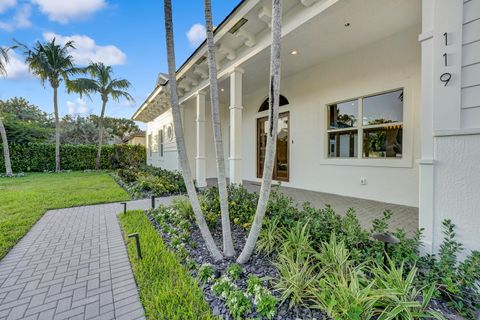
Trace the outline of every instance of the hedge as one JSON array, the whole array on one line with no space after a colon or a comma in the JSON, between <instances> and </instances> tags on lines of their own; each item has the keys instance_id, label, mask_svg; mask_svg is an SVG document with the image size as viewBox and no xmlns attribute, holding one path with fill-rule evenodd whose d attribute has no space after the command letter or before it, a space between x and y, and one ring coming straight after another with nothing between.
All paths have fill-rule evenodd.
<instances>
[{"instance_id":1,"label":"hedge","mask_svg":"<svg viewBox=\"0 0 480 320\"><path fill-rule=\"evenodd\" d=\"M10 144L10 155L13 172L35 172L54 171L55 167L55 144L35 143L27 144ZM134 145L107 145L102 147L101 169L115 169L136 166L146 163L146 152L144 146ZM82 170L95 169L95 163L97 151L97 145L61 145L60 149L61 165L61 170L69 170L78 171ZM4 164L2 143L0 145L0 168L1 172L5 171Z\"/></svg>"}]
</instances>

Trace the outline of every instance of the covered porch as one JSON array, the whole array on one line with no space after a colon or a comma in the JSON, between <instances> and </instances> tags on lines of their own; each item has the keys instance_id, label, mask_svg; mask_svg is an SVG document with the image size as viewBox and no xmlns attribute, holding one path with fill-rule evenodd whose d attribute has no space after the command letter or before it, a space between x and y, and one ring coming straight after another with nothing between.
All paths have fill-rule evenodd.
<instances>
[{"instance_id":1,"label":"covered porch","mask_svg":"<svg viewBox=\"0 0 480 320\"><path fill-rule=\"evenodd\" d=\"M281 93L286 101L280 108L281 119L274 179L282 183L282 191L292 194L297 201L307 200L322 207L326 203L332 204L340 214L350 207L355 207L366 227L387 208L395 212L393 222L413 232L418 225L418 170L415 160L420 158L420 143L414 139L420 132L420 64L421 58L419 42L421 7L417 0L354 1L286 0L284 4ZM268 111L263 107L268 96L270 25L270 12L266 1L254 1L238 7L216 30L217 58L221 122L227 171L230 182L239 184L252 180L252 190L261 181L264 141L262 136ZM191 168L198 187L205 187L208 180L217 177L210 108L210 97L205 45L201 45L177 71L185 141ZM389 130L384 123L372 129L362 125L350 128L350 145L344 145L346 135L339 129L331 130L330 106L348 102L357 103L358 113L354 116L362 122L363 98L398 92L402 101L398 119L394 119L394 127L401 130L400 146L393 156L380 152L374 158L364 151L365 139L372 130ZM168 92L162 83L147 100L134 117L147 123L151 135L163 135L169 127L170 111ZM168 160L170 154L176 154L175 147L162 139L162 146L151 152L149 163L170 169L179 169L177 162ZM388 107L379 116L391 121L385 114L391 111ZM332 152L332 139L337 138L336 152Z\"/></svg>"}]
</instances>

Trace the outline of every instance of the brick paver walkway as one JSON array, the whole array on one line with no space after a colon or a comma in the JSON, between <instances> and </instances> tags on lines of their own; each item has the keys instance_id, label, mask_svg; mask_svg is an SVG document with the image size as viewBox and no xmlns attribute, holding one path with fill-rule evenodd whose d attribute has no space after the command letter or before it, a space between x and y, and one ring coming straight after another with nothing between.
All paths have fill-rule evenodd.
<instances>
[{"instance_id":1,"label":"brick paver walkway","mask_svg":"<svg viewBox=\"0 0 480 320\"><path fill-rule=\"evenodd\" d=\"M144 318L144 312L139 297L116 214L122 211L122 205L114 203L48 211L27 234L7 255L0 263L0 320L9 319L122 319L131 320ZM128 209L147 209L151 204L150 200L139 200L128 203ZM169 202L170 198L160 198L156 203Z\"/></svg>"},{"instance_id":2,"label":"brick paver walkway","mask_svg":"<svg viewBox=\"0 0 480 320\"><path fill-rule=\"evenodd\" d=\"M326 193L305 190L287 187L280 187L279 191L291 197L299 203L308 202L313 206L319 208L323 208L326 204L331 205L336 212L343 215L348 208L354 208L362 227L371 228L371 224L373 219L382 217L384 211L388 209L392 211L393 215L390 221L390 229L393 231L399 228L404 229L409 236L412 236L418 228L418 208L381 202L344 196ZM244 181L245 187L251 191L258 192L260 184Z\"/></svg>"}]
</instances>

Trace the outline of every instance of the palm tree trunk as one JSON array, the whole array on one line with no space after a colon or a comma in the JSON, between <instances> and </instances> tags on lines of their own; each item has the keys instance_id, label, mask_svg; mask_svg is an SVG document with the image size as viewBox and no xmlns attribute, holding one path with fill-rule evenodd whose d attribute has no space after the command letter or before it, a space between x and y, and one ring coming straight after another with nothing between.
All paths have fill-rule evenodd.
<instances>
[{"instance_id":1,"label":"palm tree trunk","mask_svg":"<svg viewBox=\"0 0 480 320\"><path fill-rule=\"evenodd\" d=\"M102 99L102 107L101 114L99 120L99 129L98 148L95 169L98 170L100 169L101 159L101 153L103 138L103 133L104 129L103 124L105 110L107 101Z\"/></svg>"},{"instance_id":2,"label":"palm tree trunk","mask_svg":"<svg viewBox=\"0 0 480 320\"><path fill-rule=\"evenodd\" d=\"M237 260L238 263L244 263L248 261L252 254L259 236L269 199L271 188L277 138L278 122L278 116L280 88L280 79L281 61L280 57L281 41L281 23L282 7L281 9L282 0L272 0L272 36L269 95L269 126L267 136L267 141L261 189L260 188L259 199L254 220L246 243L240 255Z\"/></svg>"},{"instance_id":3,"label":"palm tree trunk","mask_svg":"<svg viewBox=\"0 0 480 320\"><path fill-rule=\"evenodd\" d=\"M179 104L177 90L175 63L174 40L172 16L171 0L164 0L164 7L167 54L168 59L169 79L170 95L176 141L178 152L179 160L188 195L193 209L196 221L206 245L212 256L216 261L221 260L223 257L216 245L204 218L192 178L186 150Z\"/></svg>"},{"instance_id":4,"label":"palm tree trunk","mask_svg":"<svg viewBox=\"0 0 480 320\"><path fill-rule=\"evenodd\" d=\"M10 156L9 149L8 141L5 129L3 122L2 117L0 117L0 133L2 140L3 147L4 163L7 177L8 176L12 176L13 174L11 166Z\"/></svg>"},{"instance_id":5,"label":"palm tree trunk","mask_svg":"<svg viewBox=\"0 0 480 320\"><path fill-rule=\"evenodd\" d=\"M214 136L216 156L217 170L218 185L220 200L222 226L223 244L223 248L225 256L230 257L234 256L235 252L232 238L228 204L228 193L226 179L226 174L223 143L222 138L221 126L219 108L218 92L217 73L214 42L213 35L213 29L211 7L211 0L205 0L204 3L208 52L208 58L210 89L212 123Z\"/></svg>"},{"instance_id":6,"label":"palm tree trunk","mask_svg":"<svg viewBox=\"0 0 480 320\"><path fill-rule=\"evenodd\" d=\"M58 89L59 88L55 87L53 88L54 92L54 105L55 125L56 129L55 136L55 172L59 173L61 171L60 160L60 125L58 107Z\"/></svg>"}]
</instances>

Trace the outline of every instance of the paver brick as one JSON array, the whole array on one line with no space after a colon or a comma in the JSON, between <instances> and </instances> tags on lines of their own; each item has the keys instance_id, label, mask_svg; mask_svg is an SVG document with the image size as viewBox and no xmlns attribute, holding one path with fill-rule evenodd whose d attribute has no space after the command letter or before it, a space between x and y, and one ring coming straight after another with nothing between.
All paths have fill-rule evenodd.
<instances>
[{"instance_id":1,"label":"paver brick","mask_svg":"<svg viewBox=\"0 0 480 320\"><path fill-rule=\"evenodd\" d=\"M143 318L144 314L138 295L123 239L116 215L123 209L118 203L113 203L48 211L13 249L0 262L0 320L13 319L76 319L115 319L116 311L114 301L124 301L123 305L118 305L119 313L130 314ZM150 200L141 200L128 203L129 209L146 209L150 207ZM158 199L167 203L171 198Z\"/></svg>"}]
</instances>

